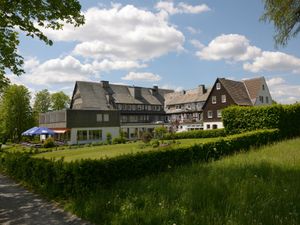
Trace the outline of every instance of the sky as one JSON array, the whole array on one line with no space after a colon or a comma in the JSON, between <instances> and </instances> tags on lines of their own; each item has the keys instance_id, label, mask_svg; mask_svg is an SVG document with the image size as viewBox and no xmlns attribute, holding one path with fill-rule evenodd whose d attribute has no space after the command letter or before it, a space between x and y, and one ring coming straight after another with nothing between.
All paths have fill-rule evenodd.
<instances>
[{"instance_id":1,"label":"sky","mask_svg":"<svg viewBox=\"0 0 300 225\"><path fill-rule=\"evenodd\" d=\"M44 33L55 42L53 46L46 46L42 41L28 37L21 33L20 40L19 52L24 58L25 62L24 66L26 73L19 77L8 73L7 76L13 83L25 85L31 91L32 95L43 89L47 89L51 92L62 91L71 96L76 80L99 82L104 79L112 83L149 87L157 85L161 88L173 89L177 91L195 88L199 85L212 86L217 77L238 80L263 76L267 81L273 99L280 103L287 104L300 101L300 36L290 40L287 46L275 48L274 37L275 30L272 24L258 21L264 10L263 0L204 0L156 1L152 0L142 1L105 1L91 0L87 1L81 0L82 12L85 16L85 25L77 28L67 24L63 30L56 31L43 29Z\"/></svg>"}]
</instances>

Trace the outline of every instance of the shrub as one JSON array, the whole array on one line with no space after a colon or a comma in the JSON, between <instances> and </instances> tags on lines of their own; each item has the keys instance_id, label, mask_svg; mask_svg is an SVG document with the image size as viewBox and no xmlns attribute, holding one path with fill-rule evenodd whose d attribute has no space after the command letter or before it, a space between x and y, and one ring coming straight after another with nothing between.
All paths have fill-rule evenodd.
<instances>
[{"instance_id":1,"label":"shrub","mask_svg":"<svg viewBox=\"0 0 300 225\"><path fill-rule=\"evenodd\" d=\"M287 137L300 136L300 104L294 104L292 105L274 105L270 106L250 107L245 107L235 106L224 109L222 113L223 122L226 132L231 134L254 130L263 129L271 129L278 128L283 136Z\"/></svg>"},{"instance_id":2,"label":"shrub","mask_svg":"<svg viewBox=\"0 0 300 225\"><path fill-rule=\"evenodd\" d=\"M126 138L119 136L121 137L117 137L112 140L112 143L115 144L123 144L127 142Z\"/></svg>"},{"instance_id":3,"label":"shrub","mask_svg":"<svg viewBox=\"0 0 300 225\"><path fill-rule=\"evenodd\" d=\"M107 144L111 144L112 142L112 135L109 131L107 134L106 132L106 140Z\"/></svg>"},{"instance_id":4,"label":"shrub","mask_svg":"<svg viewBox=\"0 0 300 225\"><path fill-rule=\"evenodd\" d=\"M145 143L149 143L151 141L152 137L151 133L149 132L143 132L141 138L141 140Z\"/></svg>"},{"instance_id":5,"label":"shrub","mask_svg":"<svg viewBox=\"0 0 300 225\"><path fill-rule=\"evenodd\" d=\"M154 130L154 134L155 138L159 139L163 139L164 135L168 132L166 127L162 126L158 126L160 127L155 127Z\"/></svg>"},{"instance_id":6,"label":"shrub","mask_svg":"<svg viewBox=\"0 0 300 225\"><path fill-rule=\"evenodd\" d=\"M151 141L150 144L153 148L155 148L159 147L160 143L159 144L159 140L155 139Z\"/></svg>"},{"instance_id":7,"label":"shrub","mask_svg":"<svg viewBox=\"0 0 300 225\"><path fill-rule=\"evenodd\" d=\"M53 138L51 137L47 138L44 142L43 147L46 148L50 148L55 147L55 143Z\"/></svg>"},{"instance_id":8,"label":"shrub","mask_svg":"<svg viewBox=\"0 0 300 225\"><path fill-rule=\"evenodd\" d=\"M52 197L72 197L85 194L101 186L109 186L121 180L134 179L150 174L161 172L178 166L198 161L206 162L212 160L216 160L223 156L228 155L241 150L246 150L273 142L279 139L279 134L278 130L260 130L218 139L218 141L177 148L164 148L158 151L141 152L137 154L130 154L117 157L98 160L93 160L87 159L64 164L63 159L59 161L33 158L28 153L5 153L0 159L0 169L5 170L6 173L26 182L37 189Z\"/></svg>"},{"instance_id":9,"label":"shrub","mask_svg":"<svg viewBox=\"0 0 300 225\"><path fill-rule=\"evenodd\" d=\"M179 139L184 139L203 138L209 138L218 137L222 137L226 136L225 130L223 129L216 129L214 130L200 130L188 131L177 133L168 133L164 135L164 139L166 140Z\"/></svg>"}]
</instances>

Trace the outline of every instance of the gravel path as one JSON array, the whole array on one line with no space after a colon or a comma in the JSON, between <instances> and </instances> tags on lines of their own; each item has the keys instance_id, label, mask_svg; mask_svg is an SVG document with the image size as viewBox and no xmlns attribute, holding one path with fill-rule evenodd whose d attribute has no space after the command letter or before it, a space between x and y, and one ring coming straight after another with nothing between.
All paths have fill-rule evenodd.
<instances>
[{"instance_id":1,"label":"gravel path","mask_svg":"<svg viewBox=\"0 0 300 225\"><path fill-rule=\"evenodd\" d=\"M44 224L51 225L84 225L82 224L88 225L89 223L83 221L77 217L71 214L64 211L53 204L41 199L39 196L28 191L7 177L0 174L0 224L5 225L40 225Z\"/></svg>"}]
</instances>

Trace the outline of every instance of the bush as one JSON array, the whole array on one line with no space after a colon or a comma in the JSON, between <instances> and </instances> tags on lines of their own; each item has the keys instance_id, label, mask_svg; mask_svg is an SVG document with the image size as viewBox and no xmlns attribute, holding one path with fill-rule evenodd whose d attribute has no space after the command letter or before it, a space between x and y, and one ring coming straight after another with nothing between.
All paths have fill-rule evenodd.
<instances>
[{"instance_id":1,"label":"bush","mask_svg":"<svg viewBox=\"0 0 300 225\"><path fill-rule=\"evenodd\" d=\"M106 132L106 140L107 144L112 144L112 135L109 131L107 134Z\"/></svg>"},{"instance_id":2,"label":"bush","mask_svg":"<svg viewBox=\"0 0 300 225\"><path fill-rule=\"evenodd\" d=\"M292 105L274 105L270 106L250 107L245 107L235 106L224 109L222 113L223 122L226 132L232 134L261 129L273 129L278 128L283 136L287 137L300 136L300 104L294 104Z\"/></svg>"},{"instance_id":3,"label":"bush","mask_svg":"<svg viewBox=\"0 0 300 225\"><path fill-rule=\"evenodd\" d=\"M53 138L51 137L47 138L44 142L43 147L46 148L50 148L55 147L55 143Z\"/></svg>"},{"instance_id":4,"label":"bush","mask_svg":"<svg viewBox=\"0 0 300 225\"><path fill-rule=\"evenodd\" d=\"M237 135L230 137L221 138L217 141L203 144L196 144L192 146L173 148L172 147L157 151L141 152L136 154L123 155L118 157L98 160L82 160L64 164L63 159L58 161L33 158L28 154L24 153L5 153L0 159L0 169L18 179L25 181L33 187L52 197L73 197L79 195L83 195L101 186L110 186L121 180L134 179L150 174L161 172L175 167L197 161L201 161L205 162L218 159L223 156L228 155L241 150L246 150L273 142L279 139L279 134L278 130L260 130Z\"/></svg>"},{"instance_id":5,"label":"bush","mask_svg":"<svg viewBox=\"0 0 300 225\"><path fill-rule=\"evenodd\" d=\"M159 147L160 143L159 144L159 140L155 139L151 141L150 144L153 148L155 148Z\"/></svg>"},{"instance_id":6,"label":"bush","mask_svg":"<svg viewBox=\"0 0 300 225\"><path fill-rule=\"evenodd\" d=\"M166 140L179 139L184 139L203 138L207 138L222 137L226 136L225 130L223 129L217 129L213 130L200 130L188 131L177 133L168 133L164 135L164 139Z\"/></svg>"},{"instance_id":7,"label":"bush","mask_svg":"<svg viewBox=\"0 0 300 225\"><path fill-rule=\"evenodd\" d=\"M122 137L117 137L113 139L112 142L114 144L123 144L127 142L126 138Z\"/></svg>"},{"instance_id":8,"label":"bush","mask_svg":"<svg viewBox=\"0 0 300 225\"><path fill-rule=\"evenodd\" d=\"M151 141L152 137L151 133L149 132L144 132L143 134L142 132L141 140L145 143L149 143Z\"/></svg>"}]
</instances>

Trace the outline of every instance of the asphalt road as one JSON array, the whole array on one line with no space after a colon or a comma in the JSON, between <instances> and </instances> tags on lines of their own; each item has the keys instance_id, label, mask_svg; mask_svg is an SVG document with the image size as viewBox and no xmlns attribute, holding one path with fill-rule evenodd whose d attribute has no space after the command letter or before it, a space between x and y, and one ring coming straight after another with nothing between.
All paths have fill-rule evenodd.
<instances>
[{"instance_id":1,"label":"asphalt road","mask_svg":"<svg viewBox=\"0 0 300 225\"><path fill-rule=\"evenodd\" d=\"M4 175L0 174L0 224L5 225L41 225L45 224L50 225L86 225L90 224L71 214L66 212L59 208L54 204L46 201L40 198L39 196L28 191L18 184Z\"/></svg>"}]
</instances>

